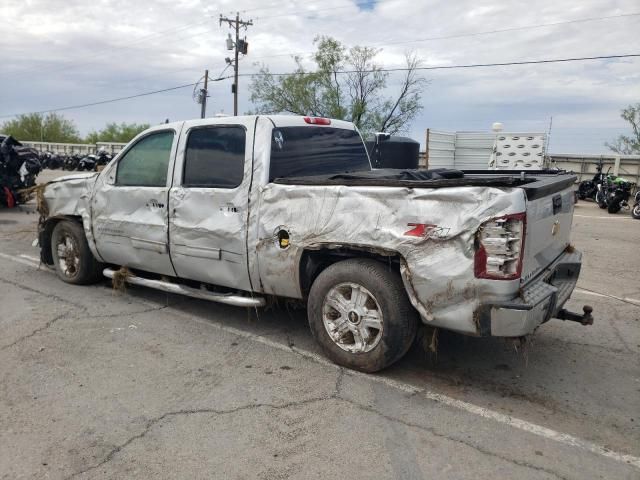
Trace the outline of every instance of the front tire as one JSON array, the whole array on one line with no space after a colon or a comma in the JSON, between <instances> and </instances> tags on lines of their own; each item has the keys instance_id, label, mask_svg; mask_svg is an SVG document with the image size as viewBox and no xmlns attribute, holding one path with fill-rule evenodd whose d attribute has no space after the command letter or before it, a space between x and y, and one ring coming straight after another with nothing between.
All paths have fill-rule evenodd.
<instances>
[{"instance_id":1,"label":"front tire","mask_svg":"<svg viewBox=\"0 0 640 480\"><path fill-rule=\"evenodd\" d=\"M383 263L369 259L350 259L333 264L322 271L312 285L308 300L308 318L312 333L327 357L339 365L365 372L376 372L396 362L407 352L416 335L418 317L408 298L399 274Z\"/></svg>"},{"instance_id":2,"label":"front tire","mask_svg":"<svg viewBox=\"0 0 640 480\"><path fill-rule=\"evenodd\" d=\"M95 283L102 278L102 264L96 260L89 248L82 225L75 221L60 221L54 228L51 239L52 256L58 277L68 283L82 285Z\"/></svg>"},{"instance_id":3,"label":"front tire","mask_svg":"<svg viewBox=\"0 0 640 480\"><path fill-rule=\"evenodd\" d=\"M636 203L633 207L631 213L632 217L636 219L640 219L640 203Z\"/></svg>"}]
</instances>

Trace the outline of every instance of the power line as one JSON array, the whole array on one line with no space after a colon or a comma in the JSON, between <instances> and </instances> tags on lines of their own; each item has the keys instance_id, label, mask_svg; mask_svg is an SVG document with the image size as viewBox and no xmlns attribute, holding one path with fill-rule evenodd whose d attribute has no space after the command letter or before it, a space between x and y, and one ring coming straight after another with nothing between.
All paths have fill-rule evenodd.
<instances>
[{"instance_id":1,"label":"power line","mask_svg":"<svg viewBox=\"0 0 640 480\"><path fill-rule=\"evenodd\" d=\"M481 35L510 32L531 29L535 29L553 26L558 26L578 23L582 23L627 17L640 16L640 12L635 12L633 13L578 19L540 24L530 25L485 31L477 32L472 32L461 34L457 34L433 37L429 37L420 39L405 41L385 42L386 45L390 45L425 42L429 41L470 37Z\"/></svg>"},{"instance_id":2,"label":"power line","mask_svg":"<svg viewBox=\"0 0 640 480\"><path fill-rule=\"evenodd\" d=\"M370 47L413 43L470 37L506 32L541 28L553 26L559 26L568 24L581 23L619 18L640 16L640 12L633 12L624 14L568 20L543 24L526 25L518 27L513 27L502 29L429 37L414 40L369 44ZM181 30L193 25L197 25L208 22L208 19L203 22L196 22L176 27L142 37L127 45L116 46L115 48L127 48L133 44L154 36ZM286 56L308 54L313 52L308 51L306 52L293 52L255 57L253 57L253 60ZM200 67L193 66L164 72L162 74L200 70ZM159 76L156 74L152 74L141 77L130 78L126 81L136 81ZM208 29L207 31L190 34L179 38L182 39L203 35L209 33ZM296 11L289 13L266 17L257 17L264 19L285 16L305 11ZM280 8L282 4L269 7L263 7L244 11L249 11L266 10L274 8ZM366 0L361 2L356 2L355 5L371 4L371 0ZM50 71L49 74L57 70ZM352 2L349 7L354 5Z\"/></svg>"},{"instance_id":3,"label":"power line","mask_svg":"<svg viewBox=\"0 0 640 480\"><path fill-rule=\"evenodd\" d=\"M553 26L558 26L578 23L582 23L612 19L629 17L640 16L640 11L631 13L607 16L599 17L593 17L554 22L549 23L528 25L483 31L429 37L418 39L403 41L388 41L375 43L361 46L365 47L382 47L387 46L443 40L471 37L492 34L542 28ZM285 56L310 54L316 52L310 51L303 52L294 52L270 55L254 58L254 60ZM273 18L271 17L262 17L265 18Z\"/></svg>"},{"instance_id":4,"label":"power line","mask_svg":"<svg viewBox=\"0 0 640 480\"><path fill-rule=\"evenodd\" d=\"M525 65L536 64L544 64L607 59L615 59L640 57L640 54L624 54L622 55L610 55L583 57L552 59L525 61L519 61L495 63L473 64L451 65L446 65L426 67L417 67L412 69L423 71L429 70L474 68ZM334 72L338 74L343 74L360 72L364 73L385 72L398 72L412 70L406 67L393 67L391 68L381 68L373 70L346 70ZM275 76L312 75L318 72L291 73L259 73L254 73L240 74L242 76L270 75Z\"/></svg>"},{"instance_id":5,"label":"power line","mask_svg":"<svg viewBox=\"0 0 640 480\"><path fill-rule=\"evenodd\" d=\"M76 109L99 105L110 103L146 96L180 89L196 85L196 83L187 84L149 92L148 92L106 100L88 103L45 110L18 114L12 114L0 115L0 118L4 118L28 114L39 114L50 113L67 110Z\"/></svg>"},{"instance_id":6,"label":"power line","mask_svg":"<svg viewBox=\"0 0 640 480\"><path fill-rule=\"evenodd\" d=\"M404 41L391 41L369 44L370 47L406 44L468 37L548 27L628 17L640 16L640 11L630 13L570 20L492 30L431 37ZM63 65L52 70L48 70L48 74L68 69L72 61L81 60L92 60L98 58L101 54L112 55L115 50L130 49L135 45L150 40L154 40L169 34L182 31L194 26L198 26L209 22L213 15L209 15L207 19L196 22L192 22L149 34L135 39L125 44L118 44L98 51L89 56L77 57L72 60L66 60ZM304 13L312 14L321 11L348 8L355 6L371 5L372 0L362 0L343 7L339 6L312 10L300 10L259 18L264 19L283 17ZM294 55L305 55L313 52L307 51L305 52L293 52L255 57L254 60ZM281 8L281 4L274 4L270 6L240 11L247 12ZM33 69L16 72L18 76L10 75L6 78L20 78L26 74L38 71ZM190 38L211 32L207 30L202 32L196 32L179 38L181 39ZM190 70L185 68L177 71ZM154 75L142 77L147 78Z\"/></svg>"},{"instance_id":7,"label":"power line","mask_svg":"<svg viewBox=\"0 0 640 480\"><path fill-rule=\"evenodd\" d=\"M459 69L478 68L543 64L563 63L583 61L631 58L635 58L640 57L640 53L638 54L605 55L599 56L583 57L507 62L501 62L478 64L449 65L426 67L418 67L414 70L426 71L424 70ZM5 118L28 114L40 114L82 108L116 102L195 86L196 82L158 90L141 93L133 95L83 104L32 112L27 112L20 114L10 114L0 115L0 118ZM292 73L259 73L251 73L241 74L238 76L251 76L268 75L279 76L310 75L318 72ZM373 70L363 70L364 73L381 72L393 72L408 71L410 68L402 67L395 67L391 68L384 68ZM209 80L213 82L233 78L235 76L226 76ZM355 73L357 71L351 70L343 70L334 73L341 74Z\"/></svg>"}]
</instances>

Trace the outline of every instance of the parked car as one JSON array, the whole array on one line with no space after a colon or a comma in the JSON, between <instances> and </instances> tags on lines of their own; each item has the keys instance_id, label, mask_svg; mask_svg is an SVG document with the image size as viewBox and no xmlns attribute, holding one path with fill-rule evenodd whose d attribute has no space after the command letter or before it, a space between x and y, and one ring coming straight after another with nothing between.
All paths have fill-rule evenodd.
<instances>
[{"instance_id":1,"label":"parked car","mask_svg":"<svg viewBox=\"0 0 640 480\"><path fill-rule=\"evenodd\" d=\"M590 307L578 315L562 309L575 287L581 267L581 254L569 244L574 204L574 174L489 171L469 173L457 171L373 170L360 135L352 123L315 117L250 116L196 120L159 125L140 134L99 173L76 174L50 183L42 193L46 208L39 234L42 262L54 266L61 280L78 285L94 282L105 276L174 293L250 308L264 306L269 296L306 300L310 329L326 355L338 364L368 372L378 371L402 357L413 342L418 323L476 336L519 337L529 335L552 317L592 323Z\"/></svg>"}]
</instances>

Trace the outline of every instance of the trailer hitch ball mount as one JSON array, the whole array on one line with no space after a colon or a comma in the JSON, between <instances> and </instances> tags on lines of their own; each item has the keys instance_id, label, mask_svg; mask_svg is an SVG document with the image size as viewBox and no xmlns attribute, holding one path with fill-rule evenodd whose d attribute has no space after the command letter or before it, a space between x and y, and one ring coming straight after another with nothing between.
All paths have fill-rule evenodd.
<instances>
[{"instance_id":1,"label":"trailer hitch ball mount","mask_svg":"<svg viewBox=\"0 0 640 480\"><path fill-rule=\"evenodd\" d=\"M594 320L592 315L593 309L591 306L585 305L583 308L583 314L574 313L565 309L561 309L556 316L558 319L565 320L574 321L582 324L583 325L593 325Z\"/></svg>"}]
</instances>

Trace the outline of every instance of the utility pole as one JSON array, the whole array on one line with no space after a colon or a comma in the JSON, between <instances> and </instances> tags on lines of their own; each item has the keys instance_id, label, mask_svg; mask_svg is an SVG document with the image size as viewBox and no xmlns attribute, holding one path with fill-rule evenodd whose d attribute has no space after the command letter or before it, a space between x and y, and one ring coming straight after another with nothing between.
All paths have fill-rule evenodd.
<instances>
[{"instance_id":1,"label":"utility pole","mask_svg":"<svg viewBox=\"0 0 640 480\"><path fill-rule=\"evenodd\" d=\"M208 70L205 70L204 81L204 87L201 91L201 118L205 118L206 114L206 108L208 93Z\"/></svg>"},{"instance_id":2,"label":"utility pole","mask_svg":"<svg viewBox=\"0 0 640 480\"><path fill-rule=\"evenodd\" d=\"M220 16L220 26L223 22L227 22L231 28L235 29L235 42L231 37L230 33L227 42L227 50L235 50L234 61L226 57L226 62L234 66L234 82L232 86L232 92L234 96L234 116L238 115L238 62L240 52L245 56L248 52L248 45L246 38L242 39L239 39L240 27L246 28L253 25L252 20L247 21L241 20L237 11L235 19L226 17Z\"/></svg>"}]
</instances>

